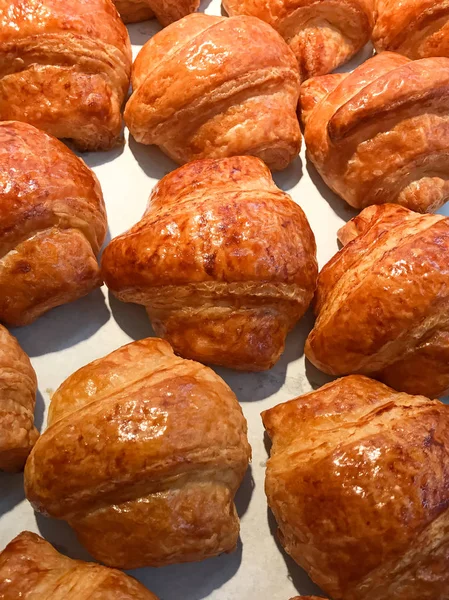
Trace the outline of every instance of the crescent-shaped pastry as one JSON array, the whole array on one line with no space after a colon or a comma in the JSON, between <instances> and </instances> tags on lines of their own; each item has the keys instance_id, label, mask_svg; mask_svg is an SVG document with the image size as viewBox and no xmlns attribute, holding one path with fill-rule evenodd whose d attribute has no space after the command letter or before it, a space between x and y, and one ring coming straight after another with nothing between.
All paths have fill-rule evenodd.
<instances>
[{"instance_id":1,"label":"crescent-shaped pastry","mask_svg":"<svg viewBox=\"0 0 449 600\"><path fill-rule=\"evenodd\" d=\"M117 144L121 135L121 107L128 90L131 65L131 48L128 34L111 0L0 0L0 120L15 120L27 122L57 137L70 139L81 150L106 150Z\"/></svg>"},{"instance_id":2,"label":"crescent-shaped pastry","mask_svg":"<svg viewBox=\"0 0 449 600\"><path fill-rule=\"evenodd\" d=\"M135 139L143 144L156 145L179 164L202 158L221 158L229 156L250 154L261 158L273 171L285 168L300 151L301 137L296 111L299 92L299 74L294 55L280 36L267 24L253 17L224 18L202 14L191 14L162 30L145 44L135 60L132 75L133 93L125 108L125 121Z\"/></svg>"},{"instance_id":3,"label":"crescent-shaped pastry","mask_svg":"<svg viewBox=\"0 0 449 600\"><path fill-rule=\"evenodd\" d=\"M389 50L403 54L412 59L418 59L430 57L449 57L449 4L448 0L388 0L377 0L376 7L376 21L372 36L373 43L378 52Z\"/></svg>"},{"instance_id":4,"label":"crescent-shaped pastry","mask_svg":"<svg viewBox=\"0 0 449 600\"><path fill-rule=\"evenodd\" d=\"M0 130L0 321L12 325L26 325L50 309L81 297L102 284L96 256L105 238L107 227L106 214L100 185L93 172L61 142L28 124L19 122L1 122Z\"/></svg>"},{"instance_id":5,"label":"crescent-shaped pastry","mask_svg":"<svg viewBox=\"0 0 449 600\"><path fill-rule=\"evenodd\" d=\"M265 21L281 34L296 56L302 80L329 73L349 60L369 41L374 23L374 0L223 0L223 5L229 15L250 15Z\"/></svg>"},{"instance_id":6,"label":"crescent-shaped pastry","mask_svg":"<svg viewBox=\"0 0 449 600\"><path fill-rule=\"evenodd\" d=\"M322 371L335 375L362 373L379 379L396 389L410 393L418 393L431 397L442 396L449 391L449 238L449 219L440 215L421 215L396 205L384 205L368 208L339 231L339 238L346 246L324 267L319 275L315 308L317 320L306 342L305 353L308 359Z\"/></svg>"},{"instance_id":7,"label":"crescent-shaped pastry","mask_svg":"<svg viewBox=\"0 0 449 600\"><path fill-rule=\"evenodd\" d=\"M449 167L449 58L430 58L412 62L398 54L385 52L367 61L350 74L336 74L310 80L303 85L301 91L302 116L305 123L305 138L307 154L329 187L353 207L361 209L369 205L385 203L397 203L418 212L432 212L442 206L449 197L449 181L447 175Z\"/></svg>"},{"instance_id":8,"label":"crescent-shaped pastry","mask_svg":"<svg viewBox=\"0 0 449 600\"><path fill-rule=\"evenodd\" d=\"M200 0L113 0L122 19L126 23L130 23L142 21L149 19L155 16L162 25L166 26L197 10L200 4Z\"/></svg>"},{"instance_id":9,"label":"crescent-shaped pastry","mask_svg":"<svg viewBox=\"0 0 449 600\"><path fill-rule=\"evenodd\" d=\"M449 407L438 401L396 392L383 384L362 376L349 376L262 413L264 425L273 443L267 466L265 487L268 501L278 524L280 541L288 553L330 597L336 600L445 600L449 597L449 571L447 567L449 552Z\"/></svg>"},{"instance_id":10,"label":"crescent-shaped pastry","mask_svg":"<svg viewBox=\"0 0 449 600\"><path fill-rule=\"evenodd\" d=\"M268 169L260 160L253 157L234 157L220 160L207 159L188 164L165 176L154 189L146 212L141 221L130 230L114 239L105 250L102 261L102 274L107 285L120 300L145 305L156 334L167 339L180 356L243 370L257 371L271 368L283 352L286 335L307 310L315 290L317 274L316 249L314 237L303 211L289 196L277 188Z\"/></svg>"},{"instance_id":11,"label":"crescent-shaped pastry","mask_svg":"<svg viewBox=\"0 0 449 600\"><path fill-rule=\"evenodd\" d=\"M220 377L203 365L176 357L168 343L155 337L129 344L79 370L66 380L52 397L47 430L39 439L27 462L25 470L25 488L27 497L39 512L68 522L75 530L81 542L95 559L108 565L125 569L199 560L234 550L239 536L239 521L233 499L246 471L251 451L246 434L247 426L236 397Z\"/></svg>"},{"instance_id":12,"label":"crescent-shaped pastry","mask_svg":"<svg viewBox=\"0 0 449 600\"><path fill-rule=\"evenodd\" d=\"M36 534L29 532L23 532L10 542L0 555L0 599L5 600L83 600L158 600L155 596L136 580L122 572L92 563L71 559L59 553L52 545Z\"/></svg>"},{"instance_id":13,"label":"crescent-shaped pastry","mask_svg":"<svg viewBox=\"0 0 449 600\"><path fill-rule=\"evenodd\" d=\"M22 470L29 454L39 435L34 425L34 415L37 387L36 375L28 357L21 348L17 341L4 327L0 325L0 471L16 472Z\"/></svg>"}]
</instances>

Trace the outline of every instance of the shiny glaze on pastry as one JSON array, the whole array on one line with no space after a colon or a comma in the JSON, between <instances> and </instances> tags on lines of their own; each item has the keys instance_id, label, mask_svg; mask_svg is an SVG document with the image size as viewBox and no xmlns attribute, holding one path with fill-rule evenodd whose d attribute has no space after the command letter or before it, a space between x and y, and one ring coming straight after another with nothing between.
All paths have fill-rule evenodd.
<instances>
[{"instance_id":1,"label":"shiny glaze on pastry","mask_svg":"<svg viewBox=\"0 0 449 600\"><path fill-rule=\"evenodd\" d=\"M449 197L449 182L447 175L449 168L449 58L430 58L412 62L398 54L385 52L367 61L348 75L336 74L310 80L302 85L301 94L307 154L329 187L354 207L360 209L372 204L397 203L418 212L432 212L442 206Z\"/></svg>"},{"instance_id":2,"label":"shiny glaze on pastry","mask_svg":"<svg viewBox=\"0 0 449 600\"><path fill-rule=\"evenodd\" d=\"M6 600L84 600L158 600L155 596L136 580L122 572L92 563L71 559L59 553L52 545L36 534L29 532L23 532L10 542L0 555L0 599Z\"/></svg>"},{"instance_id":3,"label":"shiny glaze on pastry","mask_svg":"<svg viewBox=\"0 0 449 600\"><path fill-rule=\"evenodd\" d=\"M280 540L288 553L331 598L337 600L447 600L449 592L449 407L438 401L397 392L380 383L362 376L349 376L262 413L264 425L273 443L266 473L266 495L279 527Z\"/></svg>"},{"instance_id":4,"label":"shiny glaze on pastry","mask_svg":"<svg viewBox=\"0 0 449 600\"><path fill-rule=\"evenodd\" d=\"M376 11L376 21L372 37L375 47L378 52L389 50L403 54L412 59L417 59L435 56L449 57L449 2L445 0L394 0L377 0Z\"/></svg>"},{"instance_id":5,"label":"shiny glaze on pastry","mask_svg":"<svg viewBox=\"0 0 449 600\"><path fill-rule=\"evenodd\" d=\"M197 10L201 0L113 0L116 6L122 19L126 23L138 22L149 19L155 16L162 25L166 26Z\"/></svg>"},{"instance_id":6,"label":"shiny glaze on pastry","mask_svg":"<svg viewBox=\"0 0 449 600\"><path fill-rule=\"evenodd\" d=\"M334 375L362 373L379 379L396 389L410 393L417 393L432 397L443 395L449 391L449 288L447 284L449 275L449 219L440 215L420 215L397 205L384 205L368 208L339 231L339 238L345 245L323 269L319 275L315 307L317 321L306 342L305 352L308 359L321 370Z\"/></svg>"},{"instance_id":7,"label":"shiny glaze on pastry","mask_svg":"<svg viewBox=\"0 0 449 600\"><path fill-rule=\"evenodd\" d=\"M110 0L0 0L0 120L17 120L27 122L59 138L69 138L81 150L102 150L112 148L120 138L122 124L120 110L128 90L131 64L131 50L128 33Z\"/></svg>"},{"instance_id":8,"label":"shiny glaze on pastry","mask_svg":"<svg viewBox=\"0 0 449 600\"><path fill-rule=\"evenodd\" d=\"M148 41L140 51L134 63L132 75L133 93L125 108L125 121L135 139L144 144L155 144L179 164L202 158L222 158L228 156L250 154L263 159L272 170L284 169L300 151L301 136L296 114L296 108L299 92L299 74L294 55L280 36L270 26L253 17L226 18L200 14L191 14L164 29Z\"/></svg>"},{"instance_id":9,"label":"shiny glaze on pastry","mask_svg":"<svg viewBox=\"0 0 449 600\"><path fill-rule=\"evenodd\" d=\"M129 344L81 369L68 378L53 395L49 412L48 428L34 447L25 467L25 493L37 511L67 521L75 530L80 541L94 558L110 566L132 568L198 560L234 550L239 534L239 522L233 499L247 468L250 452L246 434L247 425L236 397L220 377L203 365L176 357L168 343L154 337Z\"/></svg>"},{"instance_id":10,"label":"shiny glaze on pastry","mask_svg":"<svg viewBox=\"0 0 449 600\"><path fill-rule=\"evenodd\" d=\"M4 327L0 325L0 471L7 471L14 472L23 469L27 457L38 437L38 432L34 425L34 412L37 388L37 382L36 375L28 357L21 348L17 341Z\"/></svg>"},{"instance_id":11,"label":"shiny glaze on pastry","mask_svg":"<svg viewBox=\"0 0 449 600\"><path fill-rule=\"evenodd\" d=\"M107 227L106 214L100 185L94 173L61 142L28 124L17 122L0 122L0 321L12 325L28 324L50 309L84 296L102 283L96 256L105 238Z\"/></svg>"},{"instance_id":12,"label":"shiny glaze on pastry","mask_svg":"<svg viewBox=\"0 0 449 600\"><path fill-rule=\"evenodd\" d=\"M152 193L147 211L141 221L130 230L114 239L105 250L102 261L102 274L108 287L120 300L142 304L146 307L156 333L170 342L178 354L185 357L238 369L257 371L271 368L283 352L286 334L302 316L312 300L317 278L316 246L313 234L302 210L289 196L277 188L267 167L259 159L252 157L233 157L219 160L207 159L191 163L174 171L162 179Z\"/></svg>"},{"instance_id":13,"label":"shiny glaze on pastry","mask_svg":"<svg viewBox=\"0 0 449 600\"><path fill-rule=\"evenodd\" d=\"M268 23L282 35L296 56L302 80L329 73L349 60L369 41L373 26L374 0L223 0L223 5L229 15L249 15L257 17Z\"/></svg>"}]
</instances>

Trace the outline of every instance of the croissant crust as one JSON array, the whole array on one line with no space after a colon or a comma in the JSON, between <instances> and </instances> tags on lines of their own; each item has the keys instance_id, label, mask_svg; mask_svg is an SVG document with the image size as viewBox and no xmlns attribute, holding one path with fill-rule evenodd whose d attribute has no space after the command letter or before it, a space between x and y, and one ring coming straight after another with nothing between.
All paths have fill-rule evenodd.
<instances>
[{"instance_id":1,"label":"croissant crust","mask_svg":"<svg viewBox=\"0 0 449 600\"><path fill-rule=\"evenodd\" d=\"M199 560L234 550L238 539L239 523L233 499L247 468L250 452L246 434L246 422L235 396L228 387L214 372L200 364L176 357L168 343L155 337L128 345L82 368L66 380L54 394L50 407L48 428L34 447L25 467L25 488L27 497L36 510L68 522L94 558L110 566L133 568Z\"/></svg>"},{"instance_id":2,"label":"croissant crust","mask_svg":"<svg viewBox=\"0 0 449 600\"><path fill-rule=\"evenodd\" d=\"M155 16L162 25L166 26L197 10L200 4L200 0L114 0L116 6L122 19L126 23L138 22L149 19Z\"/></svg>"},{"instance_id":3,"label":"croissant crust","mask_svg":"<svg viewBox=\"0 0 449 600\"><path fill-rule=\"evenodd\" d=\"M114 239L105 250L102 261L102 274L107 285L119 299L145 305L156 333L169 341L177 353L185 357L244 370L261 370L270 368L278 359L283 350L287 333L304 313L313 297L317 275L316 248L313 234L301 208L275 186L268 169L260 160L253 157L234 157L220 160L207 159L191 163L171 173L162 179L153 191L148 208L142 220L129 231Z\"/></svg>"},{"instance_id":4,"label":"croissant crust","mask_svg":"<svg viewBox=\"0 0 449 600\"><path fill-rule=\"evenodd\" d=\"M449 185L447 174L449 167L449 131L448 126L449 58L429 58L412 62L398 54L384 52L366 62L350 74L336 74L310 80L302 85L301 96L307 154L329 187L354 207L360 209L372 204L397 203L418 212L433 212L443 205L449 196Z\"/></svg>"},{"instance_id":5,"label":"croissant crust","mask_svg":"<svg viewBox=\"0 0 449 600\"><path fill-rule=\"evenodd\" d=\"M449 572L447 568L449 547L449 407L438 401L396 392L383 384L356 374L335 381L315 391L261 413L264 425L273 443L266 473L266 490L268 501L278 524L280 540L288 553L330 597L336 600L445 600L449 593Z\"/></svg>"},{"instance_id":6,"label":"croissant crust","mask_svg":"<svg viewBox=\"0 0 449 600\"><path fill-rule=\"evenodd\" d=\"M138 142L157 145L169 156L179 164L202 158L221 158L229 156L250 154L262 158L272 170L284 169L300 151L301 136L296 114L296 108L299 92L299 74L294 55L280 36L270 26L253 17L224 18L201 14L191 14L167 27L148 41L140 51L133 66L132 79L133 93L125 108L125 121L131 133Z\"/></svg>"}]
</instances>

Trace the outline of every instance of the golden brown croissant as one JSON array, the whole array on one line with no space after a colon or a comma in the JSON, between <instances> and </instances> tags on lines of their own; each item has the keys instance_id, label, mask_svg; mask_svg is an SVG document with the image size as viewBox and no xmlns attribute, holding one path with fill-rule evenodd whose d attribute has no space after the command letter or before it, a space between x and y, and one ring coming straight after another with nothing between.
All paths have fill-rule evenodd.
<instances>
[{"instance_id":1,"label":"golden brown croissant","mask_svg":"<svg viewBox=\"0 0 449 600\"><path fill-rule=\"evenodd\" d=\"M247 468L250 452L246 434L246 423L236 397L220 377L203 365L176 357L168 343L160 339L152 338L129 344L79 370L63 383L52 398L49 415L49 428L39 439L27 462L25 470L25 487L27 496L36 510L53 517L66 520L75 530L81 542L96 559L111 566L130 568L199 560L235 549L239 533L239 522L233 499Z\"/></svg>"},{"instance_id":2,"label":"golden brown croissant","mask_svg":"<svg viewBox=\"0 0 449 600\"><path fill-rule=\"evenodd\" d=\"M222 158L228 156L250 154L263 159L272 170L284 169L300 151L301 137L296 111L299 89L299 74L294 55L279 35L268 25L253 17L226 18L200 14L191 14L164 29L147 42L137 56L132 75L133 93L125 108L125 121L137 142L157 145L175 161L181 164L200 158Z\"/></svg>"},{"instance_id":3,"label":"golden brown croissant","mask_svg":"<svg viewBox=\"0 0 449 600\"><path fill-rule=\"evenodd\" d=\"M75 300L102 284L96 256L105 238L107 225L104 203L99 183L93 172L61 142L28 124L17 122L0 122L0 321L13 325L28 324L53 307Z\"/></svg>"},{"instance_id":4,"label":"golden brown croissant","mask_svg":"<svg viewBox=\"0 0 449 600\"><path fill-rule=\"evenodd\" d=\"M37 382L36 375L28 357L19 345L17 341L5 328L0 325L0 470L13 472L23 469L26 459L38 437L38 432L34 425L34 412L37 388Z\"/></svg>"},{"instance_id":5,"label":"golden brown croissant","mask_svg":"<svg viewBox=\"0 0 449 600\"><path fill-rule=\"evenodd\" d=\"M317 269L315 239L303 211L290 197L275 186L269 170L259 159L252 157L234 157L220 160L206 159L188 164L164 177L152 193L147 211L141 221L130 230L112 241L103 254L102 273L106 283L114 294L123 301L142 304L146 307L156 333L170 342L177 353L185 357L244 370L261 370L271 368L283 352L287 333L302 316L311 302L316 285Z\"/></svg>"},{"instance_id":6,"label":"golden brown croissant","mask_svg":"<svg viewBox=\"0 0 449 600\"><path fill-rule=\"evenodd\" d=\"M438 401L397 392L375 381L362 376L349 376L331 383L316 391L270 409L262 414L264 424L273 443L266 474L266 495L279 527L280 540L288 553L326 593L336 600L448 600L449 590L449 407Z\"/></svg>"},{"instance_id":7,"label":"golden brown croissant","mask_svg":"<svg viewBox=\"0 0 449 600\"><path fill-rule=\"evenodd\" d=\"M120 110L128 89L131 64L131 48L128 34L111 0L0 0L0 120L15 120L27 122L59 138L70 138L80 150L108 149L115 145L120 137L122 124Z\"/></svg>"},{"instance_id":8,"label":"golden brown croissant","mask_svg":"<svg viewBox=\"0 0 449 600\"><path fill-rule=\"evenodd\" d=\"M443 395L449 390L449 289L448 282L449 242L449 219L440 215L421 215L396 205L382 205L366 209L339 232L339 237L346 246L324 267L319 275L315 308L318 319L307 340L305 351L307 358L321 370L334 375L362 373L379 379L396 389L411 393L418 393L431 397Z\"/></svg>"},{"instance_id":9,"label":"golden brown croissant","mask_svg":"<svg viewBox=\"0 0 449 600\"><path fill-rule=\"evenodd\" d=\"M223 5L229 15L250 15L259 18L268 23L281 34L295 54L298 62L302 79L329 73L352 58L370 40L374 19L374 0L223 0Z\"/></svg>"},{"instance_id":10,"label":"golden brown croissant","mask_svg":"<svg viewBox=\"0 0 449 600\"><path fill-rule=\"evenodd\" d=\"M307 154L329 187L354 207L361 208L374 204L397 203L419 212L436 211L449 198L449 138L447 97L449 93L449 58L431 58L412 62L400 55L385 52L367 61L349 75L336 74L310 80L302 86L301 95Z\"/></svg>"},{"instance_id":11,"label":"golden brown croissant","mask_svg":"<svg viewBox=\"0 0 449 600\"><path fill-rule=\"evenodd\" d=\"M114 0L116 6L124 22L129 23L146 20L156 16L159 22L164 26L166 26L197 10L201 0Z\"/></svg>"},{"instance_id":12,"label":"golden brown croissant","mask_svg":"<svg viewBox=\"0 0 449 600\"><path fill-rule=\"evenodd\" d=\"M0 555L0 599L5 600L68 600L158 600L155 595L133 578L119 571L95 564L71 559L59 553L44 539L34 533L23 532L10 542Z\"/></svg>"},{"instance_id":13,"label":"golden brown croissant","mask_svg":"<svg viewBox=\"0 0 449 600\"><path fill-rule=\"evenodd\" d=\"M377 0L376 13L376 21L372 37L377 52L389 50L403 54L412 59L417 59L435 56L449 57L449 2L445 0L399 0Z\"/></svg>"}]
</instances>

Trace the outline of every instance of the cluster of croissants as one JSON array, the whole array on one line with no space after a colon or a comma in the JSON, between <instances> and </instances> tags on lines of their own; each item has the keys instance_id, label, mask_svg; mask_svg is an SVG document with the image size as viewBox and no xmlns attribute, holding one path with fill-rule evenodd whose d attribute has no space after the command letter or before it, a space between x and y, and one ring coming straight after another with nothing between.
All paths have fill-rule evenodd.
<instances>
[{"instance_id":1,"label":"cluster of croissants","mask_svg":"<svg viewBox=\"0 0 449 600\"><path fill-rule=\"evenodd\" d=\"M133 342L81 368L62 383L52 397L46 431L40 436L33 422L38 379L28 357L7 328L0 324L0 471L24 471L25 494L36 511L67 522L94 559L107 566L68 559L35 533L23 532L0 553L0 600L158 599L121 569L197 561L236 549L240 521L233 501L251 459L246 421L234 392L206 363L246 371L267 371L280 359L288 334L312 305L317 318L304 346L307 359L323 372L341 378L261 414L272 445L264 485L284 549L333 600L449 600L449 407L435 398L449 393L449 218L434 213L449 199L449 1L437 0L223 0L228 18L195 13L199 0L116 0L67 0L0 0L0 322L9 327L28 325L51 309L84 296L104 283L120 301L144 305L157 337ZM124 121L137 143L156 145L180 166L156 184L141 222L110 242L97 262L107 231L106 209L100 184L88 166L56 137L69 140L81 151L107 150L121 142L122 112L131 79L132 91L124 109ZM286 168L299 153L302 123L307 155L327 185L360 213L337 232L343 248L318 272L314 234L301 207L276 186L269 171ZM129 38L125 23L156 17L164 28L144 45L132 66ZM350 73L330 73L353 57L370 39L378 53Z\"/></svg>"}]
</instances>

